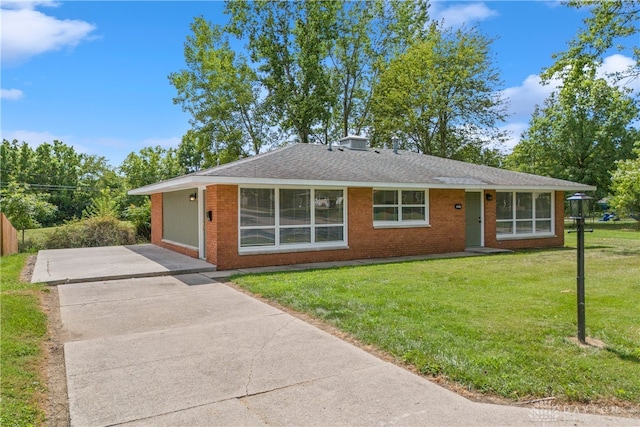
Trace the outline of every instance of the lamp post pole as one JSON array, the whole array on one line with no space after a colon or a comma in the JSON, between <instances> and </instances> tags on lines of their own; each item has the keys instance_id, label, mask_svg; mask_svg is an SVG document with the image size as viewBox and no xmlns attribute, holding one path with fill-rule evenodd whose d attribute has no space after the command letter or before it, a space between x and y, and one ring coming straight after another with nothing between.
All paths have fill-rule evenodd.
<instances>
[{"instance_id":1,"label":"lamp post pole","mask_svg":"<svg viewBox=\"0 0 640 427\"><path fill-rule=\"evenodd\" d=\"M585 298L585 291L584 280L585 276L584 269L584 243L585 221L583 202L593 199L583 193L576 193L567 199L570 203L571 213L571 218L576 221L577 243L577 323L578 331L577 338L580 343L586 344Z\"/></svg>"},{"instance_id":2,"label":"lamp post pole","mask_svg":"<svg viewBox=\"0 0 640 427\"><path fill-rule=\"evenodd\" d=\"M578 338L579 342L585 344L586 342L585 323L585 299L584 276L584 218L577 218L577 297L577 306Z\"/></svg>"}]
</instances>

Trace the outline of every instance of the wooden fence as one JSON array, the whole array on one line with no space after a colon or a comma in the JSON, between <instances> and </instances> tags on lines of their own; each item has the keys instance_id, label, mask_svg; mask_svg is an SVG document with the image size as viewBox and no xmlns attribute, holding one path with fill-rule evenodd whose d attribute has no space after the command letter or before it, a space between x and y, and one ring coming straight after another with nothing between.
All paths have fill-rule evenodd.
<instances>
[{"instance_id":1,"label":"wooden fence","mask_svg":"<svg viewBox=\"0 0 640 427\"><path fill-rule=\"evenodd\" d=\"M1 245L0 252L0 256L10 255L18 252L18 242L17 231L12 225L3 213L0 213L0 220L1 224L0 231L0 239Z\"/></svg>"}]
</instances>

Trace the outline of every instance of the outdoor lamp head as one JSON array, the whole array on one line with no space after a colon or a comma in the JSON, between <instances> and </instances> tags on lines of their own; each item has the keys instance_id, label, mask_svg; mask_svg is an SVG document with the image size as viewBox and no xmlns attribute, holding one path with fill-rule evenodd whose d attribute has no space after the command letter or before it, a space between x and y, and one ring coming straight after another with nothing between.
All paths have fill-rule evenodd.
<instances>
[{"instance_id":1,"label":"outdoor lamp head","mask_svg":"<svg viewBox=\"0 0 640 427\"><path fill-rule=\"evenodd\" d=\"M584 203L589 201L593 199L593 198L583 193L576 193L566 199L570 202L570 207L571 219L584 219L585 215L585 211L588 210Z\"/></svg>"}]
</instances>

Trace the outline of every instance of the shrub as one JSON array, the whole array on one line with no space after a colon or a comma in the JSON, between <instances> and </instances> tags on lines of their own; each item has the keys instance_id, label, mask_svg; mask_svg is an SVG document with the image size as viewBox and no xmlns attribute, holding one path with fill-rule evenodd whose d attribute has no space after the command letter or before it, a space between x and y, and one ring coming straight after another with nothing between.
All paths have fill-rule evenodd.
<instances>
[{"instance_id":1,"label":"shrub","mask_svg":"<svg viewBox=\"0 0 640 427\"><path fill-rule=\"evenodd\" d=\"M43 246L48 249L90 247L111 246L135 244L135 227L130 223L108 216L94 217L68 223L63 226L58 228L46 237L44 241Z\"/></svg>"},{"instance_id":2,"label":"shrub","mask_svg":"<svg viewBox=\"0 0 640 427\"><path fill-rule=\"evenodd\" d=\"M137 236L147 241L150 241L151 229L151 204L149 199L147 198L140 206L132 205L125 209L124 217L133 223L135 227Z\"/></svg>"}]
</instances>

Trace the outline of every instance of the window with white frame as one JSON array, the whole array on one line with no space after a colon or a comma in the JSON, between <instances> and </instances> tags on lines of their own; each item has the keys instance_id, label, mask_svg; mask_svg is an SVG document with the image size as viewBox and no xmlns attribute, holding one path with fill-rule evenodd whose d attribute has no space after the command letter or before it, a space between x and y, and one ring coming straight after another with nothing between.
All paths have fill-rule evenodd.
<instances>
[{"instance_id":1,"label":"window with white frame","mask_svg":"<svg viewBox=\"0 0 640 427\"><path fill-rule=\"evenodd\" d=\"M497 192L496 199L496 232L498 238L541 236L553 234L553 192Z\"/></svg>"},{"instance_id":2,"label":"window with white frame","mask_svg":"<svg viewBox=\"0 0 640 427\"><path fill-rule=\"evenodd\" d=\"M240 188L240 218L239 225L240 231L240 248L256 248L271 249L316 246L329 246L345 242L345 229L344 189L288 188Z\"/></svg>"},{"instance_id":3,"label":"window with white frame","mask_svg":"<svg viewBox=\"0 0 640 427\"><path fill-rule=\"evenodd\" d=\"M428 205L427 194L425 190L400 190L373 189L373 217L374 225L382 226L407 225L420 225L428 223Z\"/></svg>"}]
</instances>

